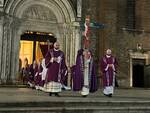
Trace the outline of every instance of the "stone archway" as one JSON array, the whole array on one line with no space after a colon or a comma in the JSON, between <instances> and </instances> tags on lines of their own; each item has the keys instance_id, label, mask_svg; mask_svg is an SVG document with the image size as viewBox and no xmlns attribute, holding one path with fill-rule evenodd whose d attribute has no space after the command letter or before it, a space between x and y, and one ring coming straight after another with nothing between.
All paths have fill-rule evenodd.
<instances>
[{"instance_id":1,"label":"stone archway","mask_svg":"<svg viewBox=\"0 0 150 113\"><path fill-rule=\"evenodd\" d=\"M57 38L60 42L62 46L61 47L65 53L66 55L66 59L69 65L71 65L75 62L75 58L76 52L79 47L80 43L79 36L79 31L78 27L74 26L75 21L75 17L74 10L71 6L71 5L68 1L68 0L37 0L17 0L13 1L10 1L6 2L5 9L5 13L9 14L5 16L3 27L4 27L3 36L3 44L4 46L2 51L3 55L1 58L2 59L1 74L1 83L6 83L11 82L15 83L15 79L17 72L18 68L19 48L19 43L21 34L28 30L31 31L52 32Z\"/></svg>"}]
</instances>

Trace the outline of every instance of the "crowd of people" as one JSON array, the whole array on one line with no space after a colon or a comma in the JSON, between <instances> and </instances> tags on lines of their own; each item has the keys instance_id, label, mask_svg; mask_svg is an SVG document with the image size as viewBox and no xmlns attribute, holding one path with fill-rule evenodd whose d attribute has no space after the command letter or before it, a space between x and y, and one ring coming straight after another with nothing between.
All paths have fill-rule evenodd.
<instances>
[{"instance_id":1,"label":"crowd of people","mask_svg":"<svg viewBox=\"0 0 150 113\"><path fill-rule=\"evenodd\" d=\"M85 97L89 95L89 93L91 93L97 91L98 87L97 82L97 77L96 72L95 65L92 52L87 48L83 48L79 50L78 51L76 59L76 63L69 70L68 68L65 61L65 57L64 52L59 49L59 45L60 46L58 42L54 42L53 48L49 48L47 53L45 57L44 58L39 60L38 63L35 61L30 65L28 64L28 60L26 57L24 67L20 69L22 74L22 80L23 84L27 84L32 88L33 88L44 91L44 92L48 92L50 96L54 95L60 97L59 93L63 90L62 89L68 90L79 91L82 96ZM116 58L112 56L112 51L109 49L107 49L106 54L100 61L100 69L102 73L103 84L104 88L103 93L105 96L112 97L113 92L114 94L115 77L117 70L117 63ZM68 73L71 73L71 80L69 87L67 83Z\"/></svg>"}]
</instances>

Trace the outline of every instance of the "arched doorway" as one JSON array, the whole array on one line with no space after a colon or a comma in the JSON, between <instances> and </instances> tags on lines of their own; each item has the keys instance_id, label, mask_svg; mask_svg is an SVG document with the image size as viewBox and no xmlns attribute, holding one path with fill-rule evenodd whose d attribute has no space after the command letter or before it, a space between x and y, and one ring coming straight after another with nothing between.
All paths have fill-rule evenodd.
<instances>
[{"instance_id":1,"label":"arched doorway","mask_svg":"<svg viewBox=\"0 0 150 113\"><path fill-rule=\"evenodd\" d=\"M32 64L34 60L39 61L39 60L44 58L47 52L49 47L48 48L48 44L49 42L53 44L56 42L56 38L54 37L52 33L38 32L26 31L28 32L23 33L21 36L20 44L20 48L19 57L21 60L22 62L26 57L28 60L30 65L31 64ZM23 61L22 64L24 64Z\"/></svg>"},{"instance_id":2,"label":"arched doorway","mask_svg":"<svg viewBox=\"0 0 150 113\"><path fill-rule=\"evenodd\" d=\"M19 67L18 74L16 78L16 83L19 84L23 84L25 82L23 78L23 71L24 73L23 69L25 68L26 62L27 60L28 62L28 64L30 68L28 69L31 69L31 65L36 62L37 64L40 63L45 56L49 48L52 48L52 46L56 41L56 39L52 33L40 32L27 31L21 35L20 43L19 58Z\"/></svg>"},{"instance_id":3,"label":"arched doorway","mask_svg":"<svg viewBox=\"0 0 150 113\"><path fill-rule=\"evenodd\" d=\"M8 39L3 41L4 44L8 44L11 45L3 49L3 51L8 51L3 53L5 54L3 55L8 56L6 60L2 61L3 66L2 67L2 71L1 78L3 82L7 82L7 80L11 81L11 82L15 83L16 79L16 75L18 70L19 59L20 39L21 35L27 31L37 32L35 31L50 33L48 32L53 33L56 38L57 38L61 45L61 49L65 52L66 56L66 59L69 65L71 65L74 63L77 49L80 47L79 30L79 28L74 25L75 21L75 16L74 9L72 8L70 3L66 0L59 1L57 0L27 0L17 0L13 1L8 1L5 6L5 12L10 16L6 16L6 20L9 23L4 25L4 38ZM6 68L7 66L7 70L6 72Z\"/></svg>"}]
</instances>

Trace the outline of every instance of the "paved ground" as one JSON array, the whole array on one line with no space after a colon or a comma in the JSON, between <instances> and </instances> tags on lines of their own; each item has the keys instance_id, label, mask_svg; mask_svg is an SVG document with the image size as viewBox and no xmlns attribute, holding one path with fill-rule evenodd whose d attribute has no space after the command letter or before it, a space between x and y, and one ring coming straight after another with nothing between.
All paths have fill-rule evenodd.
<instances>
[{"instance_id":1,"label":"paved ground","mask_svg":"<svg viewBox=\"0 0 150 113\"><path fill-rule=\"evenodd\" d=\"M74 101L109 101L133 101L137 102L141 101L143 102L147 101L150 102L150 89L117 89L116 88L115 93L112 98L106 97L102 94L102 90L99 90L95 93L91 94L87 97L85 98L81 97L81 95L77 92L68 91L64 91L60 94L61 96L62 97L57 97L53 96L51 97L47 95L49 94L41 91L40 91L27 88L0 88L0 103L4 103L19 102L42 102L59 101L57 102L64 101L69 101L67 102Z\"/></svg>"}]
</instances>

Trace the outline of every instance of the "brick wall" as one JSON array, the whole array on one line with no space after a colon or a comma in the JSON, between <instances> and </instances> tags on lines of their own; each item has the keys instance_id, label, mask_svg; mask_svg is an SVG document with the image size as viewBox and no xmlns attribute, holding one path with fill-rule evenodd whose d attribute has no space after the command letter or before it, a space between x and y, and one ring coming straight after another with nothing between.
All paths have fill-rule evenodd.
<instances>
[{"instance_id":1,"label":"brick wall","mask_svg":"<svg viewBox=\"0 0 150 113\"><path fill-rule=\"evenodd\" d=\"M96 31L93 32L96 38L96 45L92 48L96 48L95 53L96 57L96 61L97 61L102 57L104 53L106 48L110 48L112 49L114 54L117 58L119 62L119 72L118 74L120 81L121 86L126 87L130 86L129 85L129 56L129 49L135 49L138 42L143 44L143 48L150 48L150 14L149 16L150 8L150 1L148 0L93 0L83 0L84 4L83 5L83 18L84 18L86 14L90 14L92 18L93 19L101 23L105 23L107 27L105 29ZM146 31L144 34L141 32L134 32L131 30L124 31L121 29L125 27L126 28L130 28L130 27L134 28L138 30L144 29ZM134 7L131 6L133 5L128 2L132 2L135 1ZM129 9L132 10L134 9L136 11L129 11ZM131 24L136 24L134 25Z\"/></svg>"}]
</instances>

